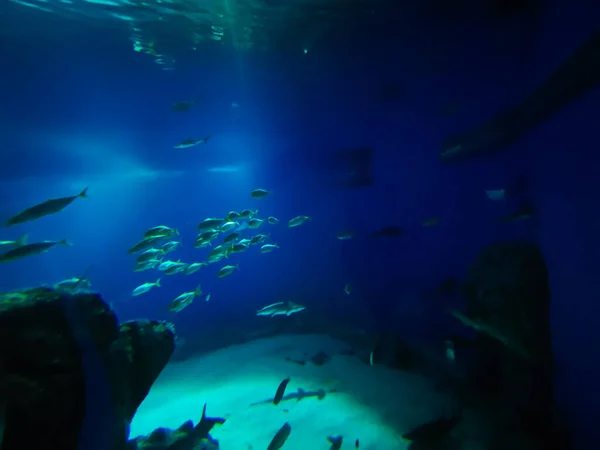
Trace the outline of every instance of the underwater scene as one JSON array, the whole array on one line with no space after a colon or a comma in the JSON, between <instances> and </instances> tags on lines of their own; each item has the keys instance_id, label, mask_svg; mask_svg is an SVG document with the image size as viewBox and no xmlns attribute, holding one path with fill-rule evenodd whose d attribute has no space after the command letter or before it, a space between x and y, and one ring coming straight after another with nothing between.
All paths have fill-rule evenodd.
<instances>
[{"instance_id":1,"label":"underwater scene","mask_svg":"<svg viewBox=\"0 0 600 450\"><path fill-rule=\"evenodd\" d=\"M584 0L189 0L3 0L0 11L0 450L581 450L598 448L600 408L600 287L599 197L600 3Z\"/></svg>"}]
</instances>

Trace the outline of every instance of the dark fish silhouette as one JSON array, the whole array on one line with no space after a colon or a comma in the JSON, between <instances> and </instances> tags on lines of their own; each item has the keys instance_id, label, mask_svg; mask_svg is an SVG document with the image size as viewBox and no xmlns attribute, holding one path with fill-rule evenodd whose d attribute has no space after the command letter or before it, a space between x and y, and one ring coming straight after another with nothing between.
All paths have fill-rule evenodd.
<instances>
[{"instance_id":1,"label":"dark fish silhouette","mask_svg":"<svg viewBox=\"0 0 600 450\"><path fill-rule=\"evenodd\" d=\"M393 238L400 237L404 234L403 228L396 226L388 226L381 229L370 235L371 239L383 237Z\"/></svg>"},{"instance_id":2,"label":"dark fish silhouette","mask_svg":"<svg viewBox=\"0 0 600 450\"><path fill-rule=\"evenodd\" d=\"M172 108L173 111L178 112L189 112L191 106L195 105L197 103L196 99L191 101L185 101L173 103Z\"/></svg>"},{"instance_id":3,"label":"dark fish silhouette","mask_svg":"<svg viewBox=\"0 0 600 450\"><path fill-rule=\"evenodd\" d=\"M295 400L300 401L307 398L315 397L319 400L322 400L329 393L333 393L337 392L334 388L327 391L324 389L320 389L316 391L306 391L300 388L296 392L289 394L283 396L279 402L297 399ZM250 406L256 406L260 405L273 403L275 399L268 399L262 401L251 403Z\"/></svg>"},{"instance_id":4,"label":"dark fish silhouette","mask_svg":"<svg viewBox=\"0 0 600 450\"><path fill-rule=\"evenodd\" d=\"M303 366L307 363L306 362L302 360L296 360L288 357L284 357L285 361L298 365Z\"/></svg>"},{"instance_id":5,"label":"dark fish silhouette","mask_svg":"<svg viewBox=\"0 0 600 450\"><path fill-rule=\"evenodd\" d=\"M340 450L341 446L342 446L343 438L342 436L328 436L327 439L331 445L330 450Z\"/></svg>"},{"instance_id":6,"label":"dark fish silhouette","mask_svg":"<svg viewBox=\"0 0 600 450\"><path fill-rule=\"evenodd\" d=\"M285 390L290 380L290 378L285 378L287 379L282 380L278 387L275 395L273 399L273 403L274 405L278 405L284 396Z\"/></svg>"},{"instance_id":7,"label":"dark fish silhouette","mask_svg":"<svg viewBox=\"0 0 600 450\"><path fill-rule=\"evenodd\" d=\"M193 139L190 137L186 139L178 144L173 147L179 149L194 147L195 145L205 144L209 141L210 137L211 136L206 136L206 137L199 139Z\"/></svg>"},{"instance_id":8,"label":"dark fish silhouette","mask_svg":"<svg viewBox=\"0 0 600 450\"><path fill-rule=\"evenodd\" d=\"M84 188L78 195L54 199L50 199L44 202L26 209L8 219L5 225L10 226L38 219L45 216L57 213L61 211L78 197L87 198L87 188Z\"/></svg>"},{"instance_id":9,"label":"dark fish silhouette","mask_svg":"<svg viewBox=\"0 0 600 450\"><path fill-rule=\"evenodd\" d=\"M206 417L206 404L204 404L200 420L196 426L184 437L173 443L169 448L169 450L189 450L196 447L202 439L210 439L209 433L216 424L223 424L226 420L223 418L212 418Z\"/></svg>"},{"instance_id":10,"label":"dark fish silhouette","mask_svg":"<svg viewBox=\"0 0 600 450\"><path fill-rule=\"evenodd\" d=\"M47 241L23 245L12 249L0 255L0 263L3 263L12 261L30 256L43 253L57 245L71 246L72 244L65 239L60 241Z\"/></svg>"},{"instance_id":11,"label":"dark fish silhouette","mask_svg":"<svg viewBox=\"0 0 600 450\"><path fill-rule=\"evenodd\" d=\"M289 436L291 432L291 426L286 422L279 430L275 435L269 445L267 450L279 450L284 444Z\"/></svg>"}]
</instances>

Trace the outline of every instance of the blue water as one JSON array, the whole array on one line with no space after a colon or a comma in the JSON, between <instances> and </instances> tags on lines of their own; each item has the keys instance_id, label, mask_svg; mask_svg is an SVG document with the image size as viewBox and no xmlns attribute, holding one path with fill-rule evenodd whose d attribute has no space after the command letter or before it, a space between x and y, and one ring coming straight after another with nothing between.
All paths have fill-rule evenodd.
<instances>
[{"instance_id":1,"label":"blue water","mask_svg":"<svg viewBox=\"0 0 600 450\"><path fill-rule=\"evenodd\" d=\"M171 61L168 67L157 64L153 56L132 50L131 23L109 16L103 5L76 3L88 13L76 15L54 0L38 4L51 12L8 1L0 7L0 58L0 215L3 219L46 198L74 195L87 186L89 199L78 199L61 213L3 231L1 239L15 239L27 232L31 241L70 239L74 246L1 266L0 289L6 290L52 283L88 272L92 284L124 320L143 317L171 320L183 338L199 329L255 323L254 310L285 298L318 310L326 319L369 329L390 327L418 337L432 334L445 315L438 306L421 299L443 279L464 276L482 246L498 240L524 239L540 245L549 268L552 293L553 344L558 367L556 392L581 443L600 438L593 416L600 414L598 328L600 321L598 274L600 263L598 197L600 193L597 121L600 87L591 91L503 152L449 166L439 164L438 153L442 139L479 123L521 100L593 33L598 25L592 2L550 1L536 17L527 14L503 21L488 19L482 10L466 1L461 14L431 1L388 16L384 13L355 15L347 27L303 29L296 43L269 50L236 48L228 42L208 41L192 44L185 23L173 23L173 36L164 30L155 47ZM125 252L151 226L162 224L178 228L184 245L170 256L190 262L203 260L208 251L191 247L199 221L245 208L258 209L260 217L277 216L281 224L263 226L281 249L262 255L257 248L229 258L241 269L223 280L215 276L222 264L214 264L190 276L163 277L162 287L132 299L134 287L157 278L157 272L132 273L134 258ZM328 156L332 151L368 146L374 151L374 185L363 189L334 189L329 184ZM512 211L516 204L490 202L483 191L505 187L522 175L528 180L528 197L539 213L534 220L500 225L495 219ZM198 299L180 314L168 313L168 303L183 291L192 291L200 283L213 300ZM403 238L371 241L365 236L387 225L400 225L405 231ZM386 103L378 100L381 84L397 84L403 91L399 100ZM172 149L183 138L211 135L210 143L185 150ZM172 112L171 103L199 98L189 113ZM346 227L358 231L355 241L338 241L334 235ZM300 214L313 219L299 228L288 229L285 222ZM259 187L273 191L266 199L251 199L250 192ZM443 220L437 227L423 228L419 222L435 215ZM149 30L158 23L153 14L136 24ZM444 105L458 104L454 115L439 114ZM342 292L347 282L354 288L351 297Z\"/></svg>"}]
</instances>

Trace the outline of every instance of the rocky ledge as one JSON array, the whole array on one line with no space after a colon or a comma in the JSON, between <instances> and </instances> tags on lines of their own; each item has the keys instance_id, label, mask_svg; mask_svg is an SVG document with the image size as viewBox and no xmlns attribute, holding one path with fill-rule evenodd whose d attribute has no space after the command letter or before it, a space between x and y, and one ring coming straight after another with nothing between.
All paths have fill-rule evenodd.
<instances>
[{"instance_id":1,"label":"rocky ledge","mask_svg":"<svg viewBox=\"0 0 600 450\"><path fill-rule=\"evenodd\" d=\"M6 411L4 436L1 444L2 450L19 450L27 448L105 450L126 448L129 423L154 382L167 363L175 347L175 335L172 325L160 321L138 320L119 324L115 314L98 294L79 294L73 295L47 288L37 288L30 290L0 294L0 407Z\"/></svg>"}]
</instances>

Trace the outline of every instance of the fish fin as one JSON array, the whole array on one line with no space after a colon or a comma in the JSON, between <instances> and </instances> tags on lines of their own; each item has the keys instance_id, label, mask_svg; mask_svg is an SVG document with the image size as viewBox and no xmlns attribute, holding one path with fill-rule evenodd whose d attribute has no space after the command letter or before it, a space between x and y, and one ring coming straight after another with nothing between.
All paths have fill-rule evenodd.
<instances>
[{"instance_id":1,"label":"fish fin","mask_svg":"<svg viewBox=\"0 0 600 450\"><path fill-rule=\"evenodd\" d=\"M211 418L206 416L206 402L203 407L201 418L199 423L210 422L208 423L217 424L221 424L225 423L226 420L223 418Z\"/></svg>"},{"instance_id":2,"label":"fish fin","mask_svg":"<svg viewBox=\"0 0 600 450\"><path fill-rule=\"evenodd\" d=\"M23 246L27 244L28 238L28 234L26 233L17 240L14 244L14 246L15 248Z\"/></svg>"},{"instance_id":3,"label":"fish fin","mask_svg":"<svg viewBox=\"0 0 600 450\"><path fill-rule=\"evenodd\" d=\"M88 198L87 193L88 187L84 188L78 195L80 197L84 198Z\"/></svg>"}]
</instances>

